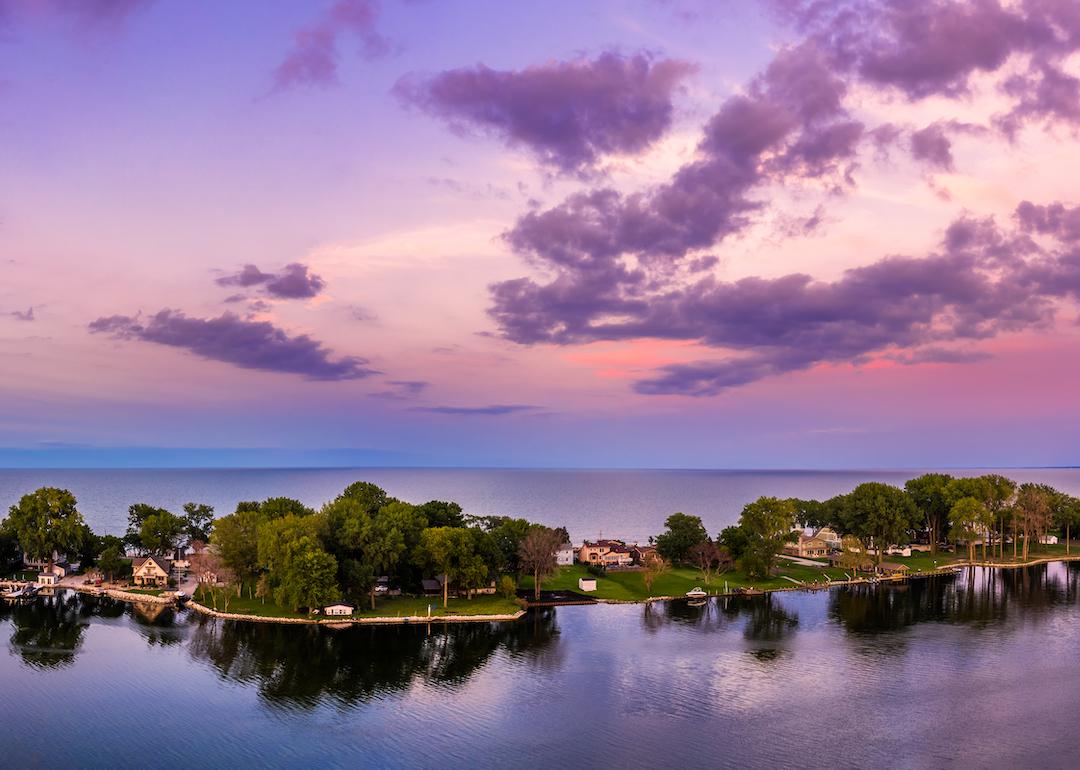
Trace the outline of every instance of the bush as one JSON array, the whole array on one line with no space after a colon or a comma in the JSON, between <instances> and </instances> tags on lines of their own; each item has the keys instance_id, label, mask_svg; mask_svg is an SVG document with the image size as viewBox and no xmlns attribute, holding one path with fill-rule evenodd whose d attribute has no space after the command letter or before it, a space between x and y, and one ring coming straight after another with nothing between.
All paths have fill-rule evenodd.
<instances>
[{"instance_id":1,"label":"bush","mask_svg":"<svg viewBox=\"0 0 1080 770\"><path fill-rule=\"evenodd\" d=\"M606 577L606 567L601 564L593 564L591 563L586 566L586 571L590 574L596 577Z\"/></svg>"},{"instance_id":2,"label":"bush","mask_svg":"<svg viewBox=\"0 0 1080 770\"><path fill-rule=\"evenodd\" d=\"M500 580L499 587L500 593L507 599L515 599L517 586L513 578L508 575L503 575Z\"/></svg>"}]
</instances>

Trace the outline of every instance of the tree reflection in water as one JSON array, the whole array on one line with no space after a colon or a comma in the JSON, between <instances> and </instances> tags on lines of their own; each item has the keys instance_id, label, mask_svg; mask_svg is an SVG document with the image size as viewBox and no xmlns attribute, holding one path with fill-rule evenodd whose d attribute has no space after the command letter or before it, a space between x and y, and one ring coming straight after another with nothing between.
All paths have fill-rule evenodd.
<instances>
[{"instance_id":1,"label":"tree reflection in water","mask_svg":"<svg viewBox=\"0 0 1080 770\"><path fill-rule=\"evenodd\" d=\"M739 618L744 618L743 635L748 641L761 642L778 642L785 638L797 628L799 620L797 614L783 606L782 599L772 594L762 596L742 597L708 598L700 602L674 601L648 603L644 607L642 623L646 630L654 633L670 623L692 626L701 631L714 632L728 627Z\"/></svg>"},{"instance_id":2,"label":"tree reflection in water","mask_svg":"<svg viewBox=\"0 0 1080 770\"><path fill-rule=\"evenodd\" d=\"M224 679L256 685L261 696L274 705L310 708L330 697L347 706L383 693L406 690L416 679L455 687L475 673L500 649L515 657L531 659L541 666L556 662L547 653L559 635L553 609L532 612L521 621L512 623L476 623L393 626L355 626L336 630L307 625L287 625L226 622L203 618L195 620L188 650L195 659L207 661Z\"/></svg>"},{"instance_id":3,"label":"tree reflection in water","mask_svg":"<svg viewBox=\"0 0 1080 770\"><path fill-rule=\"evenodd\" d=\"M61 591L52 595L42 596L27 604L5 605L0 611L0 619L8 617L14 629L10 639L11 648L27 666L43 669L57 669L72 665L83 642L91 609L84 605L76 593Z\"/></svg>"}]
</instances>

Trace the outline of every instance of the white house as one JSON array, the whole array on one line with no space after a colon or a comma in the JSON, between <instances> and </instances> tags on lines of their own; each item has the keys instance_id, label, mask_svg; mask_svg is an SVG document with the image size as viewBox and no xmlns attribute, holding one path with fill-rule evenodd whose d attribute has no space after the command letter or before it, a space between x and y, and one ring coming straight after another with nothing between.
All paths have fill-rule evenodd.
<instances>
[{"instance_id":1,"label":"white house","mask_svg":"<svg viewBox=\"0 0 1080 770\"><path fill-rule=\"evenodd\" d=\"M589 577L581 577L578 581L578 589L584 592L594 592L597 588L597 582L595 578Z\"/></svg>"},{"instance_id":2,"label":"white house","mask_svg":"<svg viewBox=\"0 0 1080 770\"><path fill-rule=\"evenodd\" d=\"M571 543L565 543L560 545L556 552L556 563L561 566L573 565L575 550Z\"/></svg>"},{"instance_id":3,"label":"white house","mask_svg":"<svg viewBox=\"0 0 1080 770\"><path fill-rule=\"evenodd\" d=\"M1059 540L1057 536L1048 534L1040 537L1038 541L1042 544L1058 544Z\"/></svg>"},{"instance_id":4,"label":"white house","mask_svg":"<svg viewBox=\"0 0 1080 770\"><path fill-rule=\"evenodd\" d=\"M54 567L52 572L44 571L38 574L36 584L45 587L51 586L55 586L59 584L59 580L64 576L62 568Z\"/></svg>"},{"instance_id":5,"label":"white house","mask_svg":"<svg viewBox=\"0 0 1080 770\"><path fill-rule=\"evenodd\" d=\"M346 604L335 604L324 607L324 614L328 616L346 616L351 615L355 612L355 608L353 606Z\"/></svg>"}]
</instances>

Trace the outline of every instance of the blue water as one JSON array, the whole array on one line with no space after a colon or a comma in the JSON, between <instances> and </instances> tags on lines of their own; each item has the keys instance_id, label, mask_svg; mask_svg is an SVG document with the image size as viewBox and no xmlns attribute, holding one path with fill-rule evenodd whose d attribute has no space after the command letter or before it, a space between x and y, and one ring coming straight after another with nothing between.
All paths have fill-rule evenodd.
<instances>
[{"instance_id":1,"label":"blue water","mask_svg":"<svg viewBox=\"0 0 1080 770\"><path fill-rule=\"evenodd\" d=\"M700 516L711 534L736 521L743 505L761 495L822 499L849 490L862 481L882 481L899 485L922 470L781 471L473 469L191 469L157 470L16 469L0 470L0 503L5 511L23 493L44 485L65 487L76 493L83 516L96 531L118 534L126 527L126 509L132 502L145 502L175 510L188 500L213 504L219 515L233 511L238 501L288 495L316 507L337 495L348 484L359 479L375 482L397 497L412 502L440 499L458 501L467 512L482 515L504 514L524 517L554 526L567 526L574 541L601 535L642 542L662 530L665 517L677 511ZM1080 496L1080 469L1025 469L997 471L1021 481L1040 481ZM975 475L984 471L964 470L953 475Z\"/></svg>"},{"instance_id":2,"label":"blue water","mask_svg":"<svg viewBox=\"0 0 1080 770\"><path fill-rule=\"evenodd\" d=\"M685 602L564 607L535 611L516 623L330 628L225 622L185 613L62 594L28 606L0 608L0 767L203 767L672 768L1018 768L1075 767L1075 726L1080 707L1080 564L1057 564L1014 570L977 570L909 582L709 601L697 608Z\"/></svg>"}]
</instances>

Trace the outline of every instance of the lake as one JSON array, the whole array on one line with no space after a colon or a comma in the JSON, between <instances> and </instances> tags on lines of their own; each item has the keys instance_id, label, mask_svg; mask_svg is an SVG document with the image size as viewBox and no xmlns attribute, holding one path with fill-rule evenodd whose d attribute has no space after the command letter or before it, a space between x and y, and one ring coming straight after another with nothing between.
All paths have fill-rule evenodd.
<instances>
[{"instance_id":1,"label":"lake","mask_svg":"<svg viewBox=\"0 0 1080 770\"><path fill-rule=\"evenodd\" d=\"M0 606L0 712L5 766L117 766L141 762L156 767L561 767L602 765L616 767L1074 767L1075 715L1080 712L1080 565L1059 563L1014 570L976 570L903 583L710 601L698 608L684 602L566 607L533 612L517 623L331 629L228 622L65 593L20 607Z\"/></svg>"},{"instance_id":2,"label":"lake","mask_svg":"<svg viewBox=\"0 0 1080 770\"><path fill-rule=\"evenodd\" d=\"M40 486L59 486L74 491L87 522L99 533L121 534L126 528L126 509L132 502L144 502L178 511L185 501L212 503L220 516L233 511L238 501L290 495L315 508L336 496L352 481L365 480L378 484L395 496L414 503L435 499L458 501L469 514L520 516L553 526L566 526L575 542L604 535L642 543L662 530L665 517L677 511L700 516L712 536L736 521L743 505L762 495L823 499L847 491L863 481L880 481L900 485L923 470L769 471L679 470L598 470L369 468L365 469L107 469L0 469L0 504L4 511L22 495ZM1020 481L1040 481L1080 496L1080 469L1019 469L998 471ZM976 475L984 470L951 471L956 475Z\"/></svg>"}]
</instances>

